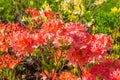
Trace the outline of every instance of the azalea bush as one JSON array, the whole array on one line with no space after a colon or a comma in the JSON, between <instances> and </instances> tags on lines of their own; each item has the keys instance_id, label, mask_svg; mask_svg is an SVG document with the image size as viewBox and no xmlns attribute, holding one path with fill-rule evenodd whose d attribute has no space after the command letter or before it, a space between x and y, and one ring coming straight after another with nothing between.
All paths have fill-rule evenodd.
<instances>
[{"instance_id":1,"label":"azalea bush","mask_svg":"<svg viewBox=\"0 0 120 80\"><path fill-rule=\"evenodd\" d=\"M112 45L112 40L108 35L104 34L92 34L88 33L87 29L84 24L81 24L76 22L72 22L66 23L59 19L56 19L55 14L54 12L50 11L46 11L40 12L35 8L29 8L25 10L26 16L23 16L24 20L23 24L17 23L10 23L8 24L0 23L0 79L16 80L25 80L23 79L30 80L35 80L33 79L39 80L43 79L44 80L119 80L120 78L120 60L116 58L113 58L109 56L109 52L111 51Z\"/></svg>"}]
</instances>

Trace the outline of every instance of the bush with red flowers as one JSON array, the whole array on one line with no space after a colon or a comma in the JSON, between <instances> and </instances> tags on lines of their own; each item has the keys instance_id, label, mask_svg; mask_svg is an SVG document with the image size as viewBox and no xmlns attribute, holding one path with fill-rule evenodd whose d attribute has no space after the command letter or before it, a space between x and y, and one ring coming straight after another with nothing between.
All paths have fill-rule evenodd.
<instances>
[{"instance_id":1,"label":"bush with red flowers","mask_svg":"<svg viewBox=\"0 0 120 80\"><path fill-rule=\"evenodd\" d=\"M33 25L24 25L26 24L21 25L17 23L5 24L0 23L0 75L0 79L14 80L18 79L19 80L68 80L119 80L120 78L120 60L112 58L108 58L107 55L108 55L107 51L111 50L112 45L112 41L108 35L104 34L94 34L94 35L87 32L87 28L82 24L69 22L71 23L65 23L61 20L53 18L51 17L55 14L50 11L41 13L36 9L28 8L25 12L25 13L30 14L31 19L30 22L35 24ZM48 17L46 21L43 20L44 17ZM39 27L36 25L40 25L40 28L36 28Z\"/></svg>"}]
</instances>

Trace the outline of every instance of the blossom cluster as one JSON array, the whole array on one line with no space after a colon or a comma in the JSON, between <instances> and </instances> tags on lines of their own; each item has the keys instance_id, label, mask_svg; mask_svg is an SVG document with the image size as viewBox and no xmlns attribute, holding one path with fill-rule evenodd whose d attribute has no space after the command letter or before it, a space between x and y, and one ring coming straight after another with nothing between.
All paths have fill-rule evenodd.
<instances>
[{"instance_id":1,"label":"blossom cluster","mask_svg":"<svg viewBox=\"0 0 120 80\"><path fill-rule=\"evenodd\" d=\"M86 76L84 76L82 77L86 79L84 80L96 80L96 78L107 80L119 80L120 78L120 60L109 58L110 59L105 59L103 60L98 64L93 65L89 70L89 71L86 72L90 75Z\"/></svg>"},{"instance_id":2,"label":"blossom cluster","mask_svg":"<svg viewBox=\"0 0 120 80\"><path fill-rule=\"evenodd\" d=\"M107 50L111 48L111 40L107 35L103 34L92 35L86 32L84 28L82 28L84 27L80 25L75 23L71 23L74 24L76 24L74 25L75 27L76 28L72 28L70 32L68 32L70 36L72 39L72 47L69 51L68 58L68 60L72 62L73 64L81 66L85 65L91 62L95 62L96 60L100 60L100 59L107 54Z\"/></svg>"}]
</instances>

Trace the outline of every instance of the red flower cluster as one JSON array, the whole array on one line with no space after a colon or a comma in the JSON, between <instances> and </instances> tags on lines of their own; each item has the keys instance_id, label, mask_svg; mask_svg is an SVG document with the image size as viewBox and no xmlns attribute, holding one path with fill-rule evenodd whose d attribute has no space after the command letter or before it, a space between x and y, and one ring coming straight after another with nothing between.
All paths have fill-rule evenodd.
<instances>
[{"instance_id":1,"label":"red flower cluster","mask_svg":"<svg viewBox=\"0 0 120 80\"><path fill-rule=\"evenodd\" d=\"M42 22L42 20L40 12L35 8L27 8L25 11L26 14L30 14L31 17L33 22L37 24L43 23Z\"/></svg>"},{"instance_id":2,"label":"red flower cluster","mask_svg":"<svg viewBox=\"0 0 120 80\"><path fill-rule=\"evenodd\" d=\"M56 80L57 78L57 74L55 69L52 69L52 71L50 73L47 71L46 70L41 73L40 75L42 76L42 80L48 80L46 79L50 80L48 79L52 80Z\"/></svg>"},{"instance_id":3,"label":"red flower cluster","mask_svg":"<svg viewBox=\"0 0 120 80\"><path fill-rule=\"evenodd\" d=\"M62 72L59 77L59 80L77 80L77 77L71 73L69 72Z\"/></svg>"},{"instance_id":4,"label":"red flower cluster","mask_svg":"<svg viewBox=\"0 0 120 80\"><path fill-rule=\"evenodd\" d=\"M108 51L106 50L111 48L111 41L110 37L107 37L109 36L103 34L97 35L92 35L86 32L86 29L84 28L85 27L79 24L73 23L71 28L71 25L65 30L68 31L67 34L68 35L72 38L72 47L69 51L68 58L69 61L76 65L82 66L87 64L91 62L93 62L102 58L104 57L102 56L105 56L107 52Z\"/></svg>"},{"instance_id":5,"label":"red flower cluster","mask_svg":"<svg viewBox=\"0 0 120 80\"><path fill-rule=\"evenodd\" d=\"M106 59L104 60L98 64L96 64L90 68L90 73L92 74L91 77L92 79L93 77L93 80L97 79L96 78L96 77L101 78L107 80L119 80L120 78L120 60L114 59Z\"/></svg>"},{"instance_id":6,"label":"red flower cluster","mask_svg":"<svg viewBox=\"0 0 120 80\"><path fill-rule=\"evenodd\" d=\"M40 16L40 15L39 11L35 8L27 8L25 11L26 14L30 14L31 18L32 17Z\"/></svg>"},{"instance_id":7,"label":"red flower cluster","mask_svg":"<svg viewBox=\"0 0 120 80\"><path fill-rule=\"evenodd\" d=\"M25 32L21 31L16 31L18 32L12 33L15 35L11 36L10 41L10 47L12 47L14 52L17 54L15 55L25 55L27 52L30 53L34 50L32 48L33 42L32 38L30 34L24 31Z\"/></svg>"},{"instance_id":8,"label":"red flower cluster","mask_svg":"<svg viewBox=\"0 0 120 80\"><path fill-rule=\"evenodd\" d=\"M2 35L1 33L0 38L0 52L7 51L8 46L5 41L5 39Z\"/></svg>"},{"instance_id":9,"label":"red flower cluster","mask_svg":"<svg viewBox=\"0 0 120 80\"><path fill-rule=\"evenodd\" d=\"M53 17L54 15L55 14L51 11L49 9L48 11L44 11L44 14L48 19Z\"/></svg>"},{"instance_id":10,"label":"red flower cluster","mask_svg":"<svg viewBox=\"0 0 120 80\"><path fill-rule=\"evenodd\" d=\"M63 40L66 41L65 38L66 40L66 36L64 35L65 31L64 25L62 21L54 19L51 19L49 20L45 23L43 25L41 29L42 33L44 39L47 40L47 39L53 42L56 46L60 46L61 40L65 39Z\"/></svg>"},{"instance_id":11,"label":"red flower cluster","mask_svg":"<svg viewBox=\"0 0 120 80\"><path fill-rule=\"evenodd\" d=\"M111 42L110 38L106 35L102 34L98 35L90 35L90 34L86 32L86 27L85 29L84 25L80 25L79 23L72 23L64 24L62 21L54 19L51 19L41 25L43 26L40 28L42 29L34 30L33 30L31 34L31 28L30 26L21 26L18 24L5 24L7 25L2 24L1 27L2 31L0 37L0 46L2 46L2 48L0 48L1 51L7 51L7 48L12 47L14 53L16 53L16 56L21 56L19 55L25 56L27 52L28 53L32 53L33 50L34 52L34 48L36 48L41 45L49 43L48 42L48 41L52 41L55 46L60 46L62 41L63 42L66 44L71 44L72 48L68 51L67 59L71 62L76 65L78 65L82 66L94 60L94 59L98 60L103 57L106 53L106 50L110 48L111 46Z\"/></svg>"},{"instance_id":12,"label":"red flower cluster","mask_svg":"<svg viewBox=\"0 0 120 80\"><path fill-rule=\"evenodd\" d=\"M36 24L40 24L44 21L42 21L45 16L47 19L52 19L50 18L54 17L54 13L51 11L50 10L41 12L39 11L35 8L27 8L25 11L26 14L30 14L30 18L31 17L33 22Z\"/></svg>"},{"instance_id":13,"label":"red flower cluster","mask_svg":"<svg viewBox=\"0 0 120 80\"><path fill-rule=\"evenodd\" d=\"M0 68L4 67L10 69L14 69L15 65L16 67L20 62L22 58L20 57L16 57L12 56L8 53L7 52L4 56L0 57Z\"/></svg>"}]
</instances>

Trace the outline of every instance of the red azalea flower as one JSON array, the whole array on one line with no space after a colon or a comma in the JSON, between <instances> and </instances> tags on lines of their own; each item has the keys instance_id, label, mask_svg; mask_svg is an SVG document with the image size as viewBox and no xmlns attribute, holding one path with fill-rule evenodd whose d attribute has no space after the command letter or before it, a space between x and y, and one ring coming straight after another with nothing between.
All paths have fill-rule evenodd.
<instances>
[{"instance_id":1,"label":"red azalea flower","mask_svg":"<svg viewBox=\"0 0 120 80\"><path fill-rule=\"evenodd\" d=\"M42 76L42 80L50 79L51 80L57 80L57 76L55 68L54 70L53 68L50 74L47 70L46 72L46 70L41 73L40 75Z\"/></svg>"},{"instance_id":2,"label":"red azalea flower","mask_svg":"<svg viewBox=\"0 0 120 80\"><path fill-rule=\"evenodd\" d=\"M59 77L59 80L77 80L77 77L70 72L62 72Z\"/></svg>"},{"instance_id":3,"label":"red azalea flower","mask_svg":"<svg viewBox=\"0 0 120 80\"><path fill-rule=\"evenodd\" d=\"M120 80L120 69L117 69L111 73L111 76L112 80Z\"/></svg>"},{"instance_id":4,"label":"red azalea flower","mask_svg":"<svg viewBox=\"0 0 120 80\"><path fill-rule=\"evenodd\" d=\"M7 43L5 42L7 41L5 37L5 36L0 35L0 52L7 51L8 47Z\"/></svg>"},{"instance_id":5,"label":"red azalea flower","mask_svg":"<svg viewBox=\"0 0 120 80\"><path fill-rule=\"evenodd\" d=\"M44 11L44 14L48 19L53 17L54 15L55 14L51 11L49 9L48 11Z\"/></svg>"},{"instance_id":6,"label":"red azalea flower","mask_svg":"<svg viewBox=\"0 0 120 80\"><path fill-rule=\"evenodd\" d=\"M31 17L33 22L36 24L41 24L42 22L41 15L39 11L35 8L27 8L25 11L26 15L27 14L29 13Z\"/></svg>"},{"instance_id":7,"label":"red azalea flower","mask_svg":"<svg viewBox=\"0 0 120 80\"><path fill-rule=\"evenodd\" d=\"M20 62L22 58L19 57L17 58L12 57L13 55L12 56L8 53L7 52L4 56L0 57L1 62L0 67L3 68L4 67L10 69L14 69L14 67L16 67Z\"/></svg>"},{"instance_id":8,"label":"red azalea flower","mask_svg":"<svg viewBox=\"0 0 120 80\"><path fill-rule=\"evenodd\" d=\"M26 14L30 13L30 16L33 17L40 16L40 15L39 11L35 8L27 8L25 11Z\"/></svg>"},{"instance_id":9,"label":"red azalea flower","mask_svg":"<svg viewBox=\"0 0 120 80\"><path fill-rule=\"evenodd\" d=\"M86 29L84 25L77 23L69 23L66 28L66 34L69 34L67 35L72 34L78 34L79 36L79 33L87 31L86 30Z\"/></svg>"},{"instance_id":10,"label":"red azalea flower","mask_svg":"<svg viewBox=\"0 0 120 80\"><path fill-rule=\"evenodd\" d=\"M93 62L97 60L99 60L105 56L107 52L108 51L106 50L111 48L111 41L109 37L105 35L101 34L102 35L97 35L93 36L87 33L83 32L79 33L78 35L74 34L70 35L71 36L73 40L72 44L72 48L69 50L68 59L69 61L76 65L79 64L81 66L86 65L88 63Z\"/></svg>"},{"instance_id":11,"label":"red azalea flower","mask_svg":"<svg viewBox=\"0 0 120 80\"><path fill-rule=\"evenodd\" d=\"M42 25L42 29L43 29L45 33L55 33L57 31L62 29L64 25L63 24L60 20L55 19L51 19L49 20L45 23Z\"/></svg>"},{"instance_id":12,"label":"red azalea flower","mask_svg":"<svg viewBox=\"0 0 120 80\"><path fill-rule=\"evenodd\" d=\"M33 47L33 41L30 34L24 31L25 32L21 31L17 31L17 33L16 31L12 37L11 35L10 41L10 45L13 49L13 52L15 52L17 56L18 55L26 55L27 52L30 53L33 51L32 45Z\"/></svg>"},{"instance_id":13,"label":"red azalea flower","mask_svg":"<svg viewBox=\"0 0 120 80\"><path fill-rule=\"evenodd\" d=\"M45 39L44 41L43 36L41 32L42 31L39 31L35 32L32 34L31 35L33 42L33 47L37 47L41 45L45 44Z\"/></svg>"},{"instance_id":14,"label":"red azalea flower","mask_svg":"<svg viewBox=\"0 0 120 80\"><path fill-rule=\"evenodd\" d=\"M92 77L95 77L96 79L96 77L105 79L106 80L119 80L120 78L120 71L119 73L120 67L120 61L116 59L110 59L112 58L103 60L98 64L96 64L90 68L90 72L92 75ZM119 65L118 63L119 61Z\"/></svg>"}]
</instances>

